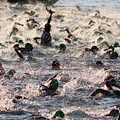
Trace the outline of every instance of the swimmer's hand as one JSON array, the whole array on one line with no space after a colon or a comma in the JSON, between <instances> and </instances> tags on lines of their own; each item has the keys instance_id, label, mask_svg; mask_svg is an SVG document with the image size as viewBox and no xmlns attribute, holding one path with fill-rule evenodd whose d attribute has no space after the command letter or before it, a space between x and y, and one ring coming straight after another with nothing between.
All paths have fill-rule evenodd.
<instances>
[{"instance_id":1,"label":"swimmer's hand","mask_svg":"<svg viewBox=\"0 0 120 120\"><path fill-rule=\"evenodd\" d=\"M49 10L46 5L46 9L51 15L53 13L51 9Z\"/></svg>"}]
</instances>

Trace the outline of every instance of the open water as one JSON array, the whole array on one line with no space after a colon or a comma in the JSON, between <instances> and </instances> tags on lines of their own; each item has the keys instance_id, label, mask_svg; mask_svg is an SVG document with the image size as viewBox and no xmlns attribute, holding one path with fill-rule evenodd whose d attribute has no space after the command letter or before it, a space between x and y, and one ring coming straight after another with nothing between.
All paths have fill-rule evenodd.
<instances>
[{"instance_id":1,"label":"open water","mask_svg":"<svg viewBox=\"0 0 120 120\"><path fill-rule=\"evenodd\" d=\"M23 8L19 7L15 4L2 3L0 7L0 52L1 62L6 72L10 69L16 69L16 74L10 79L0 79L0 120L22 120L29 117L33 115L41 115L50 119L57 110L61 109L65 114L65 120L112 120L117 119L112 117L104 117L104 115L109 113L111 109L115 108L119 109L120 105L120 98L99 98L93 99L89 96L95 89L100 88L107 89L103 86L101 84L106 76L105 68L119 71L120 67L120 57L116 60L104 59L100 60L104 63L105 67L98 68L94 66L95 61L99 60L99 58L93 55L87 55L82 58L78 56L85 47L90 47L97 44L96 40L99 37L92 33L101 25L103 29L102 29L105 35L102 36L105 40L111 44L115 42L119 42L120 38L120 30L119 26L120 22L119 16L116 18L114 18L114 12L117 14L120 10L119 6L120 2L119 0L81 0L60 0L54 4L56 6L67 6L65 7L56 7L50 8L57 12L54 14L63 14L62 18L58 18L54 17L51 23L52 27L52 31L51 34L53 38L57 38L60 40L56 41L52 40L53 46L52 48L48 48L37 45L33 39L35 37L40 37L41 35L48 16L47 12L45 11L45 7L41 4L32 5L30 4L25 4ZM63 76L59 82L59 86L58 90L62 94L54 96L41 97L39 91L40 84L45 83L46 80L58 72L63 72ZM17 37L21 39L26 43L28 42L34 45L34 49L32 53L24 54L25 61L20 61L13 48L13 45L17 43L12 37ZM112 14L111 18L104 17L104 19L100 18L89 17L86 15L81 15L81 11L76 10L76 5L80 7L84 11L91 12L100 9L101 11L106 10L103 15L108 15L107 12L108 8ZM65 32L59 32L64 30L64 28L69 28L74 35L79 39L76 43L69 44L63 40L68 34ZM39 31L37 28L30 30L26 26L25 21L32 17L41 24ZM15 22L19 22L25 26L16 26L19 30L18 34L14 36L10 37L10 33ZM55 59L60 60L61 70L51 70L51 62ZM65 53L58 53L59 49L57 46L61 43L64 43L71 52ZM91 27L86 26L91 19L94 19L96 22L95 26ZM34 10L37 16L30 16L23 13L26 11L31 12L29 11ZM14 101L16 94L28 98L16 101ZM109 35L105 33L105 29L111 29L113 34ZM27 59L28 56L32 56L32 60ZM24 44L20 44L20 46L24 47ZM111 27L108 27L110 23ZM115 76L119 77L119 74ZM119 24L116 23L117 20Z\"/></svg>"}]
</instances>

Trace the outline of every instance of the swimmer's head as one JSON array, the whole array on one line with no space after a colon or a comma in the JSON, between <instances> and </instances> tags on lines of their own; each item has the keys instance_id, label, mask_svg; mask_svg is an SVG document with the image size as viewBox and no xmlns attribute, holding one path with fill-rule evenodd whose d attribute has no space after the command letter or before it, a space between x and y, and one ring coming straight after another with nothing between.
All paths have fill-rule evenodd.
<instances>
[{"instance_id":1,"label":"swimmer's head","mask_svg":"<svg viewBox=\"0 0 120 120\"><path fill-rule=\"evenodd\" d=\"M64 112L62 110L58 110L54 115L53 118L59 117L64 118Z\"/></svg>"},{"instance_id":2,"label":"swimmer's head","mask_svg":"<svg viewBox=\"0 0 120 120\"><path fill-rule=\"evenodd\" d=\"M9 75L13 76L16 72L14 69L10 69L7 73L7 75Z\"/></svg>"},{"instance_id":3,"label":"swimmer's head","mask_svg":"<svg viewBox=\"0 0 120 120\"><path fill-rule=\"evenodd\" d=\"M99 50L97 46L92 46L91 49L92 52L95 52Z\"/></svg>"},{"instance_id":4,"label":"swimmer's head","mask_svg":"<svg viewBox=\"0 0 120 120\"><path fill-rule=\"evenodd\" d=\"M117 59L118 57L118 53L117 52L113 52L111 53L110 54L110 59Z\"/></svg>"},{"instance_id":5,"label":"swimmer's head","mask_svg":"<svg viewBox=\"0 0 120 120\"><path fill-rule=\"evenodd\" d=\"M114 47L120 47L118 42L115 42L113 46Z\"/></svg>"},{"instance_id":6,"label":"swimmer's head","mask_svg":"<svg viewBox=\"0 0 120 120\"><path fill-rule=\"evenodd\" d=\"M100 60L96 61L96 66L100 67L101 66L103 65L102 61L98 61Z\"/></svg>"},{"instance_id":7,"label":"swimmer's head","mask_svg":"<svg viewBox=\"0 0 120 120\"><path fill-rule=\"evenodd\" d=\"M66 50L66 45L64 44L60 44L59 46L60 50L64 50L62 51Z\"/></svg>"},{"instance_id":8,"label":"swimmer's head","mask_svg":"<svg viewBox=\"0 0 120 120\"><path fill-rule=\"evenodd\" d=\"M59 83L57 79L52 79L50 83L49 88L50 89L56 90L58 87Z\"/></svg>"},{"instance_id":9,"label":"swimmer's head","mask_svg":"<svg viewBox=\"0 0 120 120\"><path fill-rule=\"evenodd\" d=\"M32 51L33 47L32 44L28 43L25 44L25 49L28 51Z\"/></svg>"},{"instance_id":10,"label":"swimmer's head","mask_svg":"<svg viewBox=\"0 0 120 120\"><path fill-rule=\"evenodd\" d=\"M59 69L60 65L59 61L58 60L54 60L53 62L52 60L51 66L52 64L52 69Z\"/></svg>"},{"instance_id":11,"label":"swimmer's head","mask_svg":"<svg viewBox=\"0 0 120 120\"><path fill-rule=\"evenodd\" d=\"M51 26L48 22L46 25L45 23L45 27L44 31L46 32L50 32Z\"/></svg>"}]
</instances>

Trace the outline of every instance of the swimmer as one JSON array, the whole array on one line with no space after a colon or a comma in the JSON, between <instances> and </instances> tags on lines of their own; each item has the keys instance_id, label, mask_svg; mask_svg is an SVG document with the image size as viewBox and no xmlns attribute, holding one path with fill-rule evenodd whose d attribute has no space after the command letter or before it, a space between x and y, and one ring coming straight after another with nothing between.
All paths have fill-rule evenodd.
<instances>
[{"instance_id":1,"label":"swimmer","mask_svg":"<svg viewBox=\"0 0 120 120\"><path fill-rule=\"evenodd\" d=\"M104 66L102 62L103 61L97 60L99 61L96 61L95 65L96 67L100 67Z\"/></svg>"},{"instance_id":2,"label":"swimmer","mask_svg":"<svg viewBox=\"0 0 120 120\"><path fill-rule=\"evenodd\" d=\"M66 30L68 34L68 36L66 37L71 38L71 37L74 38L74 37L67 28Z\"/></svg>"},{"instance_id":3,"label":"swimmer","mask_svg":"<svg viewBox=\"0 0 120 120\"><path fill-rule=\"evenodd\" d=\"M30 16L36 15L35 14L35 12L34 11L28 12L26 10L24 14L26 14Z\"/></svg>"},{"instance_id":4,"label":"swimmer","mask_svg":"<svg viewBox=\"0 0 120 120\"><path fill-rule=\"evenodd\" d=\"M73 53L73 52L68 50L67 48L66 50L66 45L64 44L60 44L59 47L60 50L56 53Z\"/></svg>"},{"instance_id":5,"label":"swimmer","mask_svg":"<svg viewBox=\"0 0 120 120\"><path fill-rule=\"evenodd\" d=\"M107 51L102 55L99 57L104 58L113 59L117 59L118 57L118 53L114 51L114 47L113 46L109 46L108 49L104 50Z\"/></svg>"},{"instance_id":6,"label":"swimmer","mask_svg":"<svg viewBox=\"0 0 120 120\"><path fill-rule=\"evenodd\" d=\"M60 118L64 118L65 115L63 111L61 110L57 110L59 111L56 111L52 118L54 119L59 117ZM50 119L40 116L35 116L31 117L23 120L50 120Z\"/></svg>"},{"instance_id":7,"label":"swimmer","mask_svg":"<svg viewBox=\"0 0 120 120\"><path fill-rule=\"evenodd\" d=\"M19 47L19 44L16 44L13 47L18 56L22 59L24 59L23 55L21 53L32 52L33 48L32 44L28 43L25 44L25 47ZM19 51L21 51L19 52ZM20 53L20 52L22 52Z\"/></svg>"},{"instance_id":8,"label":"swimmer","mask_svg":"<svg viewBox=\"0 0 120 120\"><path fill-rule=\"evenodd\" d=\"M60 44L59 47L60 51L57 53L64 53L66 50L66 45L64 44Z\"/></svg>"},{"instance_id":9,"label":"swimmer","mask_svg":"<svg viewBox=\"0 0 120 120\"><path fill-rule=\"evenodd\" d=\"M26 20L26 24L27 26L30 30L35 28L35 27L39 26L39 23L33 19L28 19L30 20Z\"/></svg>"},{"instance_id":10,"label":"swimmer","mask_svg":"<svg viewBox=\"0 0 120 120\"><path fill-rule=\"evenodd\" d=\"M53 60L51 64L52 66L51 70L52 69L56 70L60 69L60 64L58 60Z\"/></svg>"},{"instance_id":11,"label":"swimmer","mask_svg":"<svg viewBox=\"0 0 120 120\"><path fill-rule=\"evenodd\" d=\"M49 79L48 79L44 85L42 84L40 87L41 96L48 96L48 95L52 96L60 94L59 91L57 91L59 84L58 79L60 79L62 75L61 71L60 73L58 73L53 76Z\"/></svg>"},{"instance_id":12,"label":"swimmer","mask_svg":"<svg viewBox=\"0 0 120 120\"><path fill-rule=\"evenodd\" d=\"M83 50L81 55L79 56L83 57L84 56L86 52L90 52L96 55L97 51L99 50L97 46L93 46L90 48L86 48Z\"/></svg>"},{"instance_id":13,"label":"swimmer","mask_svg":"<svg viewBox=\"0 0 120 120\"><path fill-rule=\"evenodd\" d=\"M114 91L113 86L119 88L120 88L120 81L116 80L112 78L110 80L108 77L109 80L104 81L108 89L109 90L99 89L98 89L93 92L92 92L91 96L95 96L101 93L104 97L115 97L120 98L120 91L119 90L115 90Z\"/></svg>"},{"instance_id":14,"label":"swimmer","mask_svg":"<svg viewBox=\"0 0 120 120\"><path fill-rule=\"evenodd\" d=\"M13 45L15 46L13 47L16 53L19 57L20 59L24 59L23 55L18 51L19 48L19 44L15 44L17 45Z\"/></svg>"},{"instance_id":15,"label":"swimmer","mask_svg":"<svg viewBox=\"0 0 120 120\"><path fill-rule=\"evenodd\" d=\"M119 115L119 110L115 109L112 109L109 114L105 115L106 116L118 117Z\"/></svg>"},{"instance_id":16,"label":"swimmer","mask_svg":"<svg viewBox=\"0 0 120 120\"><path fill-rule=\"evenodd\" d=\"M10 69L7 73L8 76L9 74L10 78L14 76L13 75L17 72L13 69Z\"/></svg>"},{"instance_id":17,"label":"swimmer","mask_svg":"<svg viewBox=\"0 0 120 120\"><path fill-rule=\"evenodd\" d=\"M49 46L50 48L51 44L51 40L52 40L50 32L51 27L50 23L52 18L52 11L50 10L48 10L47 6L46 9L50 14L50 16L47 22L47 24L45 24L45 27L43 33L41 37L41 45L45 46Z\"/></svg>"},{"instance_id":18,"label":"swimmer","mask_svg":"<svg viewBox=\"0 0 120 120\"><path fill-rule=\"evenodd\" d=\"M3 68L1 62L0 64L0 78L7 77L12 78L10 77L14 77L12 76L16 73L14 69L10 69L6 74L5 71Z\"/></svg>"}]
</instances>

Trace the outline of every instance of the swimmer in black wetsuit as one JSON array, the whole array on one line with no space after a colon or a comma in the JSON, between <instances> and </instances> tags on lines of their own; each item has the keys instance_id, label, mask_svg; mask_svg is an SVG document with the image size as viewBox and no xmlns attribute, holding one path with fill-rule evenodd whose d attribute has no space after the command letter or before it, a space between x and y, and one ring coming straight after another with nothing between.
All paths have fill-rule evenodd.
<instances>
[{"instance_id":1,"label":"swimmer in black wetsuit","mask_svg":"<svg viewBox=\"0 0 120 120\"><path fill-rule=\"evenodd\" d=\"M106 58L113 59L117 59L118 57L118 53L114 51L114 47L113 46L109 46L108 49L104 50L106 51L102 56L101 54L101 58Z\"/></svg>"},{"instance_id":2,"label":"swimmer in black wetsuit","mask_svg":"<svg viewBox=\"0 0 120 120\"><path fill-rule=\"evenodd\" d=\"M45 27L43 33L41 37L41 45L46 46L51 46L51 40L52 40L50 32L51 27L50 23L52 18L52 11L50 10L48 10L47 6L46 9L50 14L50 16L47 23L46 25L45 23Z\"/></svg>"},{"instance_id":3,"label":"swimmer in black wetsuit","mask_svg":"<svg viewBox=\"0 0 120 120\"><path fill-rule=\"evenodd\" d=\"M28 43L27 44L26 42L25 47L19 47L19 44L15 44L13 47L18 56L22 59L24 59L23 55L21 53L31 52L33 49L33 48L32 44ZM20 51L20 52L19 53L19 51Z\"/></svg>"},{"instance_id":4,"label":"swimmer in black wetsuit","mask_svg":"<svg viewBox=\"0 0 120 120\"><path fill-rule=\"evenodd\" d=\"M3 68L1 62L0 64L0 78L6 77L10 78L14 77L12 76L17 72L13 69L10 69L6 74L5 71Z\"/></svg>"},{"instance_id":5,"label":"swimmer in black wetsuit","mask_svg":"<svg viewBox=\"0 0 120 120\"><path fill-rule=\"evenodd\" d=\"M106 87L107 85L108 90L100 89L98 89L93 92L92 92L91 96L95 96L100 93L104 96L109 97L115 97L120 98L120 91L118 90L114 90L112 86L119 88L120 88L120 81L116 80L112 78L113 79L107 80L105 81Z\"/></svg>"},{"instance_id":6,"label":"swimmer in black wetsuit","mask_svg":"<svg viewBox=\"0 0 120 120\"><path fill-rule=\"evenodd\" d=\"M119 115L119 110L117 109L112 109L109 114L104 115L107 116L118 117Z\"/></svg>"},{"instance_id":7,"label":"swimmer in black wetsuit","mask_svg":"<svg viewBox=\"0 0 120 120\"><path fill-rule=\"evenodd\" d=\"M57 79L58 78L62 76L62 75L61 71L60 73L58 73L53 76L49 79L48 79L44 85L42 84L40 87L41 96L48 96L48 95L52 96L60 94L58 90L57 92L57 89L59 85L59 83Z\"/></svg>"},{"instance_id":8,"label":"swimmer in black wetsuit","mask_svg":"<svg viewBox=\"0 0 120 120\"><path fill-rule=\"evenodd\" d=\"M90 48L85 48L82 52L80 56L83 57L84 56L86 52L90 52L96 55L97 51L99 50L97 46L93 46Z\"/></svg>"},{"instance_id":9,"label":"swimmer in black wetsuit","mask_svg":"<svg viewBox=\"0 0 120 120\"><path fill-rule=\"evenodd\" d=\"M49 86L41 85L41 86L40 90L43 96L51 95L50 96L58 95L58 92L56 91L58 87L59 84L57 79L52 79Z\"/></svg>"},{"instance_id":10,"label":"swimmer in black wetsuit","mask_svg":"<svg viewBox=\"0 0 120 120\"><path fill-rule=\"evenodd\" d=\"M27 26L30 30L35 28L35 26L39 26L39 23L33 19L28 19L30 20L26 20L26 24Z\"/></svg>"}]
</instances>

